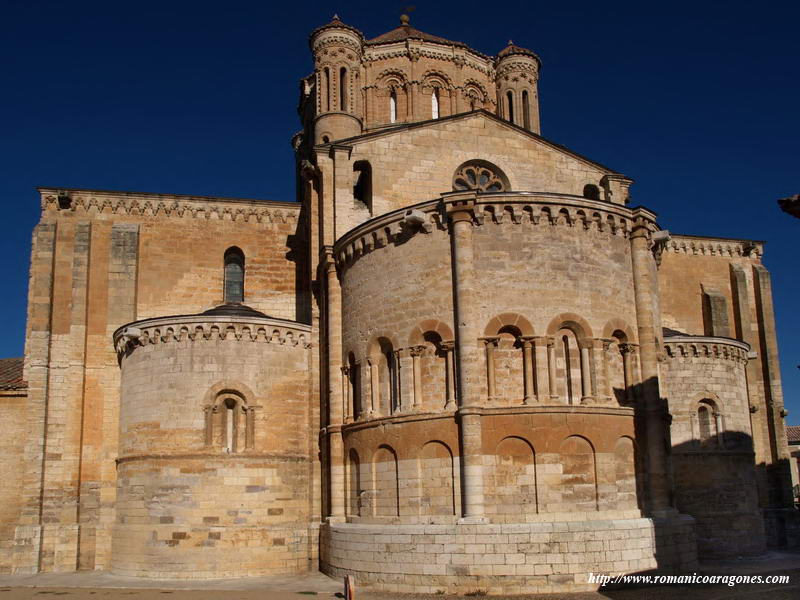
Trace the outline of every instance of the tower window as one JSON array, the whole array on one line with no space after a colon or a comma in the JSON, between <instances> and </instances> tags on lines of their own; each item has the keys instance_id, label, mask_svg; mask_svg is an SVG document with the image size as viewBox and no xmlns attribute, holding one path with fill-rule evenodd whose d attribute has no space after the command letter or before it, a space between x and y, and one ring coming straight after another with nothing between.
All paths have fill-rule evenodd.
<instances>
[{"instance_id":1,"label":"tower window","mask_svg":"<svg viewBox=\"0 0 800 600\"><path fill-rule=\"evenodd\" d=\"M514 123L514 116L513 95L513 91L508 91L506 95L507 97L507 101L508 113L507 117L510 122Z\"/></svg>"},{"instance_id":2,"label":"tower window","mask_svg":"<svg viewBox=\"0 0 800 600\"><path fill-rule=\"evenodd\" d=\"M244 269L245 261L243 252L238 247L231 247L225 252L224 259L224 299L226 303L240 303L244 301Z\"/></svg>"},{"instance_id":3,"label":"tower window","mask_svg":"<svg viewBox=\"0 0 800 600\"><path fill-rule=\"evenodd\" d=\"M340 111L347 111L347 70L345 67L341 67L339 75L340 103Z\"/></svg>"},{"instance_id":4,"label":"tower window","mask_svg":"<svg viewBox=\"0 0 800 600\"><path fill-rule=\"evenodd\" d=\"M325 96L322 103L323 108L326 112L330 110L330 71L328 67L325 67L323 71L323 87Z\"/></svg>"},{"instance_id":5,"label":"tower window","mask_svg":"<svg viewBox=\"0 0 800 600\"><path fill-rule=\"evenodd\" d=\"M436 87L431 94L431 98L432 118L434 119L438 119L440 114L439 109L439 91Z\"/></svg>"},{"instance_id":6,"label":"tower window","mask_svg":"<svg viewBox=\"0 0 800 600\"><path fill-rule=\"evenodd\" d=\"M529 94L527 90L522 91L522 101L523 119L524 127L530 130L531 126L530 119L530 109Z\"/></svg>"},{"instance_id":7,"label":"tower window","mask_svg":"<svg viewBox=\"0 0 800 600\"><path fill-rule=\"evenodd\" d=\"M389 100L390 118L390 123L395 123L397 118L397 97L396 90L392 89Z\"/></svg>"}]
</instances>

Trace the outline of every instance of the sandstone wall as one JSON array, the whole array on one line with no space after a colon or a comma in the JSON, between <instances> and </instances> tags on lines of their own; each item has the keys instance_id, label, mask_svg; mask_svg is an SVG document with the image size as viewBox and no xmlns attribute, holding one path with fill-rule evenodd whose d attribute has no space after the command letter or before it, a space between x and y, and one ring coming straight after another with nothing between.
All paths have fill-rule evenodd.
<instances>
[{"instance_id":1,"label":"sandstone wall","mask_svg":"<svg viewBox=\"0 0 800 600\"><path fill-rule=\"evenodd\" d=\"M24 445L20 443L20 439L25 436L29 428L27 394L23 391L0 391L0 420L3 424L5 433L0 440L0 480L3 484L0 488L0 557L0 573L8 573L12 571L12 559L14 552L14 539L15 527L21 517L23 482L21 474L24 470Z\"/></svg>"},{"instance_id":2,"label":"sandstone wall","mask_svg":"<svg viewBox=\"0 0 800 600\"><path fill-rule=\"evenodd\" d=\"M308 570L312 540L311 465L307 441L310 436L308 378L308 329L270 319L204 321L188 319L137 322L145 335L123 347L120 416L120 447L118 489L111 569L120 574L151 577L202 578L291 573Z\"/></svg>"},{"instance_id":3,"label":"sandstone wall","mask_svg":"<svg viewBox=\"0 0 800 600\"><path fill-rule=\"evenodd\" d=\"M298 226L300 205L178 196L72 190L63 195L52 189L42 189L42 219L34 233L30 281L25 375L29 383L28 433L24 443L25 467L20 472L22 513L15 526L12 568L18 572L108 568L116 492L119 395L119 368L111 339L114 329L137 318L199 312L222 302L223 254L229 246L239 246L245 253L245 301L268 314L289 319L307 318L307 296L297 292L306 271L298 256L305 234Z\"/></svg>"},{"instance_id":4,"label":"sandstone wall","mask_svg":"<svg viewBox=\"0 0 800 600\"><path fill-rule=\"evenodd\" d=\"M669 402L672 424L673 465L676 505L681 512L695 517L698 551L707 556L729 556L760 553L765 549L764 524L759 506L745 367L747 360L747 345L720 338L666 337L668 360L662 365L662 389Z\"/></svg>"}]
</instances>

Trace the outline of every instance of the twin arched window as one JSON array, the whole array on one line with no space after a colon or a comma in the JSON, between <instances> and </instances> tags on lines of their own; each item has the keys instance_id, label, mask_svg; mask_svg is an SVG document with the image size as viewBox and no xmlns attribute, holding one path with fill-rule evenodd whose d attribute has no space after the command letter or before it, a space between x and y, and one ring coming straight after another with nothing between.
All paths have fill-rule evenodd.
<instances>
[{"instance_id":1,"label":"twin arched window","mask_svg":"<svg viewBox=\"0 0 800 600\"><path fill-rule=\"evenodd\" d=\"M244 274L245 260L243 252L237 247L232 247L225 251L224 260L224 299L225 303L240 303L244 302Z\"/></svg>"}]
</instances>

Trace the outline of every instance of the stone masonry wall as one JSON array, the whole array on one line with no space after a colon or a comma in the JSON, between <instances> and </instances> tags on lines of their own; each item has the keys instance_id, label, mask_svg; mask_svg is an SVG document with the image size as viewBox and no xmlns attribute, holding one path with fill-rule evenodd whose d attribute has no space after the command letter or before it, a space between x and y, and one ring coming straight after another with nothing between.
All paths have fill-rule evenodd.
<instances>
[{"instance_id":1,"label":"stone masonry wall","mask_svg":"<svg viewBox=\"0 0 800 600\"><path fill-rule=\"evenodd\" d=\"M306 382L309 352L305 338L307 331L265 319L251 323L178 321L146 328L144 336L124 349L120 417L120 447L117 516L113 539L112 569L119 574L152 577L205 578L303 572L309 567L311 460L307 453L309 397Z\"/></svg>"},{"instance_id":2,"label":"stone masonry wall","mask_svg":"<svg viewBox=\"0 0 800 600\"><path fill-rule=\"evenodd\" d=\"M25 377L29 381L24 468L19 471L21 514L12 535L15 551L0 560L18 572L107 568L110 560L112 526L115 520L117 439L119 428L119 368L111 339L114 329L137 318L199 312L222 302L223 254L228 247L237 246L245 252L245 301L268 314L291 319L307 316L307 295L298 289L305 268L289 259L303 246L303 233L298 227L299 204L177 196L71 190L60 201L56 190L42 189L42 218L34 235L31 267Z\"/></svg>"},{"instance_id":3,"label":"stone masonry wall","mask_svg":"<svg viewBox=\"0 0 800 600\"><path fill-rule=\"evenodd\" d=\"M670 412L673 416L672 429L673 463L676 505L681 512L695 517L698 549L703 556L729 556L761 553L765 548L764 525L759 507L745 367L747 360L747 345L720 338L686 337L665 338L668 358L663 364L661 373L662 391L669 400Z\"/></svg>"}]
</instances>

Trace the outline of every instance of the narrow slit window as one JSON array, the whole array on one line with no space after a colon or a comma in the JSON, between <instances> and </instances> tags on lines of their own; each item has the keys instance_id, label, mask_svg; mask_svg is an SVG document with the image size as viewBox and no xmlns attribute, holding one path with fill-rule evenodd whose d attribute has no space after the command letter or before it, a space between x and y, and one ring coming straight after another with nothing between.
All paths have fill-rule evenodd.
<instances>
[{"instance_id":1,"label":"narrow slit window","mask_svg":"<svg viewBox=\"0 0 800 600\"><path fill-rule=\"evenodd\" d=\"M440 115L439 108L439 92L438 88L435 88L432 93L431 97L432 119L438 119Z\"/></svg>"},{"instance_id":2,"label":"narrow slit window","mask_svg":"<svg viewBox=\"0 0 800 600\"><path fill-rule=\"evenodd\" d=\"M325 67L323 71L323 80L324 78L323 86L325 97L324 95L323 104L324 110L329 111L330 109L330 71L328 67Z\"/></svg>"},{"instance_id":3,"label":"narrow slit window","mask_svg":"<svg viewBox=\"0 0 800 600\"><path fill-rule=\"evenodd\" d=\"M226 303L242 303L244 300L244 266L245 264L244 255L240 249L235 247L227 250L224 257L224 299Z\"/></svg>"},{"instance_id":4,"label":"narrow slit window","mask_svg":"<svg viewBox=\"0 0 800 600\"><path fill-rule=\"evenodd\" d=\"M522 103L523 117L524 127L530 130L531 126L530 119L530 108L529 95L527 90L522 91Z\"/></svg>"},{"instance_id":5,"label":"narrow slit window","mask_svg":"<svg viewBox=\"0 0 800 600\"><path fill-rule=\"evenodd\" d=\"M507 117L510 122L514 123L514 115L513 96L513 92L508 90L507 95L507 99L508 115Z\"/></svg>"},{"instance_id":6,"label":"narrow slit window","mask_svg":"<svg viewBox=\"0 0 800 600\"><path fill-rule=\"evenodd\" d=\"M389 105L390 119L389 119L391 123L395 123L397 118L397 97L396 90L392 89L389 100Z\"/></svg>"},{"instance_id":7,"label":"narrow slit window","mask_svg":"<svg viewBox=\"0 0 800 600\"><path fill-rule=\"evenodd\" d=\"M347 111L347 70L345 67L341 67L339 75L339 83L340 111Z\"/></svg>"}]
</instances>

